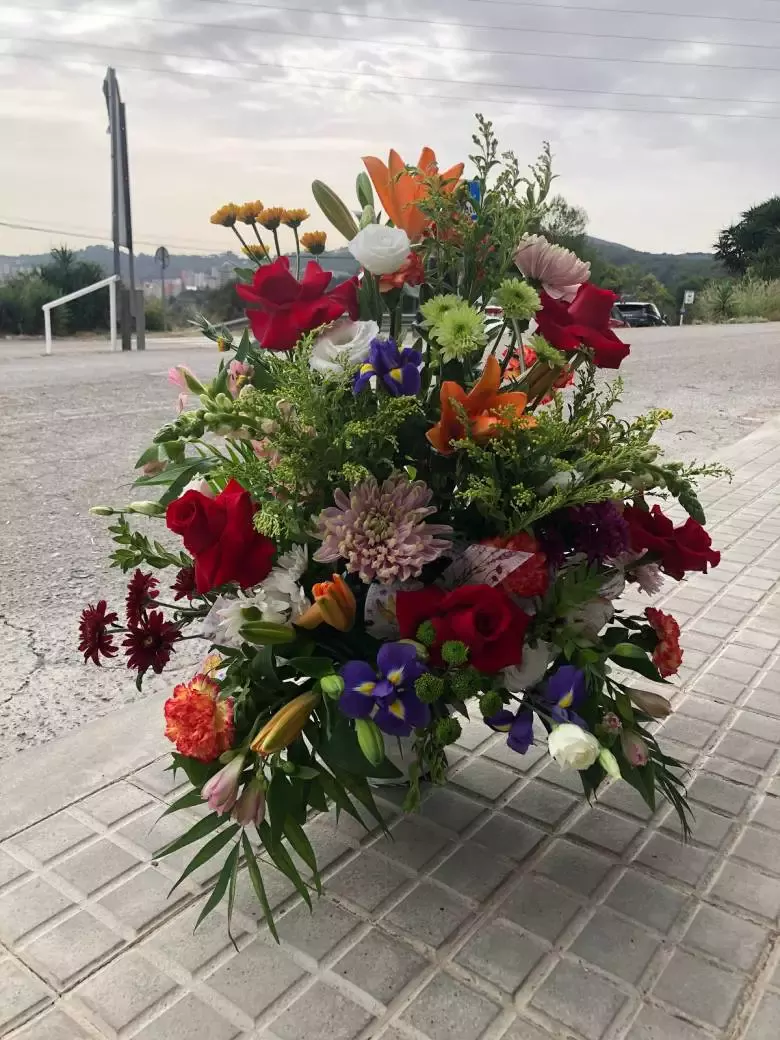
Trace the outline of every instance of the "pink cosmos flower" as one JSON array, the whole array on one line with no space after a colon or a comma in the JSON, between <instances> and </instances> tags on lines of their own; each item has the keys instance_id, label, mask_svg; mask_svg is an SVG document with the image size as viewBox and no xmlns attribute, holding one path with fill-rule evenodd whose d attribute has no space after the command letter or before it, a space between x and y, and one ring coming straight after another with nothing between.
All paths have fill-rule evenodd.
<instances>
[{"instance_id":1,"label":"pink cosmos flower","mask_svg":"<svg viewBox=\"0 0 780 1040\"><path fill-rule=\"evenodd\" d=\"M237 360L232 360L228 367L228 386L231 396L237 397L242 387L250 380L254 373L254 366Z\"/></svg>"},{"instance_id":2,"label":"pink cosmos flower","mask_svg":"<svg viewBox=\"0 0 780 1040\"><path fill-rule=\"evenodd\" d=\"M547 241L546 237L539 235L524 235L521 239L514 256L514 263L526 277L533 278L541 282L544 290L550 297L570 302L575 298L579 286L590 279L590 263L582 261L571 251Z\"/></svg>"},{"instance_id":3,"label":"pink cosmos flower","mask_svg":"<svg viewBox=\"0 0 780 1040\"><path fill-rule=\"evenodd\" d=\"M324 509L317 520L318 534L324 542L313 558L320 562L331 562L342 558L347 561L347 571L358 574L366 584L376 580L386 584L418 577L424 565L438 558L450 544L443 536L453 534L450 525L426 524L425 518L436 512L436 507L431 505L432 491L423 481L410 482L404 474L395 474L379 485L375 478L366 479L355 486L349 495L339 489L334 494L335 506Z\"/></svg>"}]
</instances>

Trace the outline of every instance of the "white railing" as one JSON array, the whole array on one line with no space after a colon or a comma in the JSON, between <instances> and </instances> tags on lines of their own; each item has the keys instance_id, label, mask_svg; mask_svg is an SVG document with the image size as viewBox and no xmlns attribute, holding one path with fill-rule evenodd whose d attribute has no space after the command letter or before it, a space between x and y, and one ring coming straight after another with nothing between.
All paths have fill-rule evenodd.
<instances>
[{"instance_id":1,"label":"white railing","mask_svg":"<svg viewBox=\"0 0 780 1040\"><path fill-rule=\"evenodd\" d=\"M56 306L62 305L102 288L108 285L109 289L110 317L109 318L111 347L112 351L116 350L117 344L116 325L116 287L120 277L115 274L81 289L44 304L42 308L44 313L45 335L45 354L50 356L52 349L51 311Z\"/></svg>"}]
</instances>

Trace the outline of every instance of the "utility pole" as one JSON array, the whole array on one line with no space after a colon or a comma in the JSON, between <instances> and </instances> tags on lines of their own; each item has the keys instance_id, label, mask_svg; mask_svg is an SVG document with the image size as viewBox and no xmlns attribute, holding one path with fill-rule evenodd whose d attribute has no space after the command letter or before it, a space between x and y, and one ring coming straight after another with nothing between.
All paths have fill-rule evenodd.
<instances>
[{"instance_id":1,"label":"utility pole","mask_svg":"<svg viewBox=\"0 0 780 1040\"><path fill-rule=\"evenodd\" d=\"M160 266L160 276L161 298L162 309L163 331L166 331L167 326L166 319L166 309L165 290L164 273L169 264L170 258L169 253L166 247L162 246L155 251L155 259Z\"/></svg>"},{"instance_id":2,"label":"utility pole","mask_svg":"<svg viewBox=\"0 0 780 1040\"><path fill-rule=\"evenodd\" d=\"M108 112L108 131L111 141L112 211L112 228L114 273L121 278L121 247L127 248L128 262L129 289L120 286L120 322L123 350L131 350L132 323L134 319L137 351L145 349L145 320L143 300L136 291L133 247L126 117L125 105L121 100L115 69L108 67L103 83L103 90Z\"/></svg>"}]
</instances>

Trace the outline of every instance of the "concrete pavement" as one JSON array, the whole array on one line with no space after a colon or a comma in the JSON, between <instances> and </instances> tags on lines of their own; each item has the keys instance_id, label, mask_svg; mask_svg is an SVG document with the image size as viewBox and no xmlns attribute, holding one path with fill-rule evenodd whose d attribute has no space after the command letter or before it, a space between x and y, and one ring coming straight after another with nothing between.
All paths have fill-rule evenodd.
<instances>
[{"instance_id":1,"label":"concrete pavement","mask_svg":"<svg viewBox=\"0 0 780 1040\"><path fill-rule=\"evenodd\" d=\"M777 1040L780 1019L780 417L719 454L735 471L735 482L715 481L703 491L714 542L724 553L720 568L662 592L656 600L681 620L685 658L673 716L664 723L664 746L688 766L696 824L691 844L679 844L674 816L666 805L651 814L625 784L613 785L593 808L582 801L576 778L548 761L543 745L520 757L480 723L468 725L454 752L450 787L427 792L420 817L401 818L390 800L392 841L320 815L309 823L309 835L325 868L325 893L311 917L289 885L266 872L283 944L270 941L243 875L237 893L234 947L219 913L192 935L208 874L198 870L169 899L165 896L183 862L153 861L152 852L182 828L182 818L154 823L178 791L164 765L159 704L149 701L124 709L52 744L22 753L0 765L0 789L10 801L0 814L0 1032L17 1040L322 1040Z\"/></svg>"}]
</instances>

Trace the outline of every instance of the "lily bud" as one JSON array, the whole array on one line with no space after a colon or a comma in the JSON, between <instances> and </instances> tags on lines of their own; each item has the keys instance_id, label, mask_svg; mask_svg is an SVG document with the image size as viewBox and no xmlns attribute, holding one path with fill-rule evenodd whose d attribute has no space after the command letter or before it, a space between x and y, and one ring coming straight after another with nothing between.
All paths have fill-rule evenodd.
<instances>
[{"instance_id":1,"label":"lily bud","mask_svg":"<svg viewBox=\"0 0 780 1040\"><path fill-rule=\"evenodd\" d=\"M385 748L382 734L374 722L368 719L358 718L355 723L357 739L361 750L368 761L375 766L379 765L385 758Z\"/></svg>"},{"instance_id":2,"label":"lily bud","mask_svg":"<svg viewBox=\"0 0 780 1040\"><path fill-rule=\"evenodd\" d=\"M664 718L668 716L672 713L672 708L668 700L661 696L653 692L638 690L629 690L629 695L632 702L639 708L648 715L654 718Z\"/></svg>"},{"instance_id":3,"label":"lily bud","mask_svg":"<svg viewBox=\"0 0 780 1040\"><path fill-rule=\"evenodd\" d=\"M266 645L278 645L292 643L296 637L292 628L288 625L257 620L248 620L240 629L241 638L253 644Z\"/></svg>"},{"instance_id":4,"label":"lily bud","mask_svg":"<svg viewBox=\"0 0 780 1040\"><path fill-rule=\"evenodd\" d=\"M254 777L244 788L235 805L231 814L233 819L243 827L258 826L263 820L265 816L266 806L265 792L258 778Z\"/></svg>"},{"instance_id":5,"label":"lily bud","mask_svg":"<svg viewBox=\"0 0 780 1040\"><path fill-rule=\"evenodd\" d=\"M109 516L114 515L116 511L112 507L99 505L98 506L94 506L89 509L89 513L94 516Z\"/></svg>"},{"instance_id":6,"label":"lily bud","mask_svg":"<svg viewBox=\"0 0 780 1040\"><path fill-rule=\"evenodd\" d=\"M617 760L614 754L606 748L602 748L599 757L599 761L606 774L614 779L620 779L622 774Z\"/></svg>"},{"instance_id":7,"label":"lily bud","mask_svg":"<svg viewBox=\"0 0 780 1040\"><path fill-rule=\"evenodd\" d=\"M645 741L637 734L631 731L623 729L620 737L622 750L626 758L633 767L642 767L646 765L649 758L649 750Z\"/></svg>"},{"instance_id":8,"label":"lily bud","mask_svg":"<svg viewBox=\"0 0 780 1040\"><path fill-rule=\"evenodd\" d=\"M359 229L350 211L341 199L336 195L334 191L320 180L314 180L312 184L312 193L323 214L340 233L349 241L355 237Z\"/></svg>"},{"instance_id":9,"label":"lily bud","mask_svg":"<svg viewBox=\"0 0 780 1040\"><path fill-rule=\"evenodd\" d=\"M235 757L217 773L209 779L203 787L201 793L202 798L208 802L210 808L220 815L231 811L237 800L240 777L244 768L245 756L241 755Z\"/></svg>"},{"instance_id":10,"label":"lily bud","mask_svg":"<svg viewBox=\"0 0 780 1040\"><path fill-rule=\"evenodd\" d=\"M128 512L140 514L152 517L163 516L166 512L166 507L155 501L142 500L130 503L127 509Z\"/></svg>"},{"instance_id":11,"label":"lily bud","mask_svg":"<svg viewBox=\"0 0 780 1040\"><path fill-rule=\"evenodd\" d=\"M250 745L254 752L261 755L269 755L282 750L294 741L301 733L320 697L319 693L304 693L295 698L280 709L261 729Z\"/></svg>"},{"instance_id":12,"label":"lily bud","mask_svg":"<svg viewBox=\"0 0 780 1040\"><path fill-rule=\"evenodd\" d=\"M330 698L335 699L339 697L343 693L345 686L344 680L339 675L333 674L324 676L320 680L320 686L324 694Z\"/></svg>"}]
</instances>

